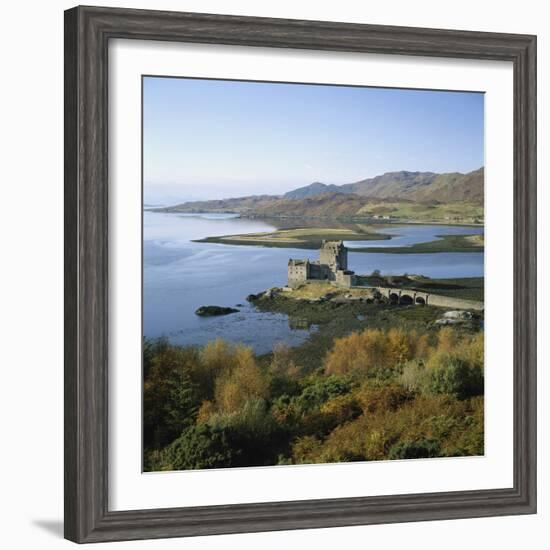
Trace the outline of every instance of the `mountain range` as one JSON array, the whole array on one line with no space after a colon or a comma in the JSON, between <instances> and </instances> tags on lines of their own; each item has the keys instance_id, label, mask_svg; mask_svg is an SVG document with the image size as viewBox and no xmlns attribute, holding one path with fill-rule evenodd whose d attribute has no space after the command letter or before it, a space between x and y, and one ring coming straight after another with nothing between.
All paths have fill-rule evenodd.
<instances>
[{"instance_id":1,"label":"mountain range","mask_svg":"<svg viewBox=\"0 0 550 550\"><path fill-rule=\"evenodd\" d=\"M354 194L364 197L399 200L410 200L416 202L431 202L444 203L465 201L479 204L483 204L483 190L484 168L466 174L458 173L411 172L407 171L390 172L371 178L348 184L340 185L326 184L315 182L307 186L285 193L284 198L291 199L301 199L325 193L335 193Z\"/></svg>"},{"instance_id":2,"label":"mountain range","mask_svg":"<svg viewBox=\"0 0 550 550\"><path fill-rule=\"evenodd\" d=\"M216 200L186 202L160 210L168 212L232 212L247 216L332 217L368 216L377 211L386 213L395 210L403 210L395 205L407 205L422 210L437 209L437 205L454 205L458 208L463 204L482 211L484 199L484 167L466 174L454 173L412 172L408 171L390 172L374 177L347 184L338 185L315 182L288 192L283 195L257 195Z\"/></svg>"}]
</instances>

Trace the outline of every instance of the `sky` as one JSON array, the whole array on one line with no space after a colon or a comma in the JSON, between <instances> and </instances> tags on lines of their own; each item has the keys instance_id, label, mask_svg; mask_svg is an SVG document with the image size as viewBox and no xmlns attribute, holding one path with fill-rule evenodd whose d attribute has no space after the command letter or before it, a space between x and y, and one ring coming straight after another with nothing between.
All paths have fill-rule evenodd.
<instances>
[{"instance_id":1,"label":"sky","mask_svg":"<svg viewBox=\"0 0 550 550\"><path fill-rule=\"evenodd\" d=\"M319 85L154 77L143 77L143 151L145 204L165 204L190 200L216 199L257 194L279 194L318 181L329 184L350 183L391 171L469 172L484 165L484 95L477 92L455 92Z\"/></svg>"}]
</instances>

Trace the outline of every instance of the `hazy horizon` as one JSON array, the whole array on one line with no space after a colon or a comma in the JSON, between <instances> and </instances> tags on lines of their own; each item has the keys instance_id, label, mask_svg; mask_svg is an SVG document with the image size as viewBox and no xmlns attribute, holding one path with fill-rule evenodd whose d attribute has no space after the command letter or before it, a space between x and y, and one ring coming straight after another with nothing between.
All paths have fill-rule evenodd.
<instances>
[{"instance_id":1,"label":"hazy horizon","mask_svg":"<svg viewBox=\"0 0 550 550\"><path fill-rule=\"evenodd\" d=\"M267 194L276 195L317 182L340 185L359 181L389 172L470 172L484 166L484 95L479 92L462 92L297 84L154 77L144 77L143 86L144 204L161 204Z\"/></svg>"},{"instance_id":2,"label":"hazy horizon","mask_svg":"<svg viewBox=\"0 0 550 550\"><path fill-rule=\"evenodd\" d=\"M178 203L192 202L212 200L225 200L235 198L243 198L247 196L269 195L274 196L281 196L288 191L290 191L316 183L323 183L329 185L333 182L323 182L315 181L289 188L282 193L252 193L248 195L209 196L192 195L190 196L179 195L175 194L171 196L168 194L163 196L163 200L155 202L156 201L144 199L144 206L163 206L174 205ZM429 170L424 171L414 170L393 170L389 172L425 172L423 173L434 172ZM361 179L363 180L378 176L383 174L376 174L376 176L370 176ZM471 171L475 171L484 168L483 165ZM183 190L188 190L188 186L182 186ZM357 183L355 182L346 182L349 183ZM335 184L339 186L343 184Z\"/></svg>"}]
</instances>

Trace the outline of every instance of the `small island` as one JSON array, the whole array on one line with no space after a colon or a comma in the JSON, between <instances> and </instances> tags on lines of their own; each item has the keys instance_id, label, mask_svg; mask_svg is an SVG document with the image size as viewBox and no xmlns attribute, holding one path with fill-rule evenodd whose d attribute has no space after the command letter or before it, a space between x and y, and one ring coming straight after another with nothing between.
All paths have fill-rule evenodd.
<instances>
[{"instance_id":1,"label":"small island","mask_svg":"<svg viewBox=\"0 0 550 550\"><path fill-rule=\"evenodd\" d=\"M219 306L210 305L208 306L202 306L198 308L195 312L196 315L205 317L214 316L226 315L240 311L236 308Z\"/></svg>"}]
</instances>

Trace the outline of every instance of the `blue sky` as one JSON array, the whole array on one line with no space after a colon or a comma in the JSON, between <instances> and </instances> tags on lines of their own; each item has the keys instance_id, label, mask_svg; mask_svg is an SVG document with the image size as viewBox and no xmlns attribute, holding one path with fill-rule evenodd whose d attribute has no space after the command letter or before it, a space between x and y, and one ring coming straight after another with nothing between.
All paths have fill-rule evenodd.
<instances>
[{"instance_id":1,"label":"blue sky","mask_svg":"<svg viewBox=\"0 0 550 550\"><path fill-rule=\"evenodd\" d=\"M143 82L144 174L145 202L156 203L262 194L278 194L317 181L336 184L349 183L390 171L468 172L484 164L483 93L270 83L173 78L145 77Z\"/></svg>"}]
</instances>

